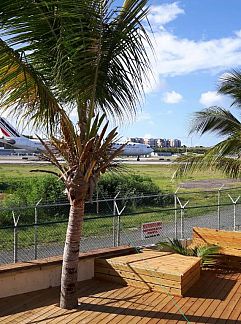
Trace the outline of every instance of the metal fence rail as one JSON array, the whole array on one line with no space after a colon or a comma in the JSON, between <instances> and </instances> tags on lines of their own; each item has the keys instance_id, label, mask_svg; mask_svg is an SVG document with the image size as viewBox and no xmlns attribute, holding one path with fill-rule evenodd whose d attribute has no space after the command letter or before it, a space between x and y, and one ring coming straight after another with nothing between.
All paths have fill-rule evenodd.
<instances>
[{"instance_id":1,"label":"metal fence rail","mask_svg":"<svg viewBox=\"0 0 241 324\"><path fill-rule=\"evenodd\" d=\"M136 246L149 245L172 238L186 239L191 237L194 226L241 231L241 202L238 197L241 193L241 188L227 190L192 192L181 192L177 191L172 195L135 195L128 197L118 197L96 200L92 204L86 203L86 214L83 225L83 233L80 245L80 251L86 251L98 248L130 244ZM69 203L53 204L41 204L41 199L35 206L0 208L0 263L7 263L30 260L62 254L63 250L68 219ZM143 235L143 224L156 223L160 228L151 235Z\"/></svg>"}]
</instances>

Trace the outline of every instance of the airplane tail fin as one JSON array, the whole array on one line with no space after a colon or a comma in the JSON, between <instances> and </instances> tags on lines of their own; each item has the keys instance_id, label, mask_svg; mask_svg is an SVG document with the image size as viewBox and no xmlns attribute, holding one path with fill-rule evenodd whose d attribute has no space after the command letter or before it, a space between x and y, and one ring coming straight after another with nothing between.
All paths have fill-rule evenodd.
<instances>
[{"instance_id":1,"label":"airplane tail fin","mask_svg":"<svg viewBox=\"0 0 241 324\"><path fill-rule=\"evenodd\" d=\"M2 117L0 117L0 129L2 133L5 137L21 137L21 136L17 130L10 124L9 123L7 120Z\"/></svg>"}]
</instances>

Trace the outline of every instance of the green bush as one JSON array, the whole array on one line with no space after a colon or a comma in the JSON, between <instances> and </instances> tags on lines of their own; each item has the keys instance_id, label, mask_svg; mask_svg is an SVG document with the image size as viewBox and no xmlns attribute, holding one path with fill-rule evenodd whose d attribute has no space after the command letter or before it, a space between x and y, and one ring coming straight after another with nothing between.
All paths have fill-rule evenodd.
<instances>
[{"instance_id":1,"label":"green bush","mask_svg":"<svg viewBox=\"0 0 241 324\"><path fill-rule=\"evenodd\" d=\"M36 204L41 198L43 202L46 201L56 201L64 197L64 187L63 183L56 178L48 175L48 176L37 177L19 178L17 180L13 179L4 179L0 181L0 191L7 193L6 197L3 202L5 206L23 206Z\"/></svg>"},{"instance_id":2,"label":"green bush","mask_svg":"<svg viewBox=\"0 0 241 324\"><path fill-rule=\"evenodd\" d=\"M98 188L100 192L104 195L108 197L114 197L119 191L123 194L129 195L129 193L138 195L138 193L153 194L159 194L160 190L158 186L152 182L151 178L145 176L135 175L131 175L119 174L121 175L113 174L107 174L102 176L98 184Z\"/></svg>"},{"instance_id":3,"label":"green bush","mask_svg":"<svg viewBox=\"0 0 241 324\"><path fill-rule=\"evenodd\" d=\"M0 226L13 225L12 216L12 212L11 207L32 206L31 208L25 208L16 212L16 215L20 215L20 223L25 224L33 223L34 219L34 207L37 202L42 199L41 204L52 202L53 204L58 201L63 199L67 200L64 191L64 184L52 175L42 175L44 176L20 178L16 179L8 178L2 178L0 181L0 189L4 194L4 199L2 200L1 207L10 209L6 211L0 211ZM121 174L111 174L109 173L102 176L98 184L99 198L100 200L108 197L112 198L119 192L123 199L117 203L119 208L126 204L125 214L136 211L141 211L155 207L167 206L168 204L172 203L173 197L167 195L161 196L159 187L152 182L151 178L139 175ZM40 222L61 219L68 217L69 206L38 207L38 216ZM113 204L109 202L99 202L99 214L105 215L113 213ZM90 204L86 204L86 214L95 214L96 210L96 206ZM145 197L149 195L160 195L158 197ZM137 200L131 197L140 196ZM144 197L141 194L144 193Z\"/></svg>"},{"instance_id":4,"label":"green bush","mask_svg":"<svg viewBox=\"0 0 241 324\"><path fill-rule=\"evenodd\" d=\"M17 180L4 178L0 180L0 190L5 193L4 198L1 204L1 208L7 208L10 210L0 210L0 226L13 224L12 217L12 213L11 208L15 207L28 206L34 206L41 198L43 204L46 202L55 202L66 197L64 194L64 186L62 182L58 181L58 179L52 176L44 175L45 176L38 177L18 178ZM34 219L34 208L27 208L21 209L16 212L16 216L20 215L20 223L24 224L29 223L33 223ZM40 214L41 221L51 220L56 219L56 216L59 216L59 207L52 207L47 210L47 209L41 211Z\"/></svg>"},{"instance_id":5,"label":"green bush","mask_svg":"<svg viewBox=\"0 0 241 324\"><path fill-rule=\"evenodd\" d=\"M125 174L105 174L101 179L98 184L99 198L101 199L104 197L114 197L119 191L120 193L119 197L123 197L123 199L118 201L118 205L120 209L126 204L125 213L133 212L137 210L140 211L144 209L141 207L160 207L166 206L173 203L173 195L162 195L158 186L149 177L132 174L133 175ZM105 203L99 206L103 208L102 209L106 208ZM139 197L138 199L131 197Z\"/></svg>"}]
</instances>

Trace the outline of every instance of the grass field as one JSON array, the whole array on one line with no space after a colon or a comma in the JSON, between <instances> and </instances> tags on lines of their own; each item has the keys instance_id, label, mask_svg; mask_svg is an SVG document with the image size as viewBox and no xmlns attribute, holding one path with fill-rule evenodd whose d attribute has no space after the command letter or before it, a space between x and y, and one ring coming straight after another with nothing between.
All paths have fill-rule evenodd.
<instances>
[{"instance_id":1,"label":"grass field","mask_svg":"<svg viewBox=\"0 0 241 324\"><path fill-rule=\"evenodd\" d=\"M34 164L30 165L26 164L19 165L21 164L0 164L0 178L15 178L24 176L25 177L42 176L45 174L43 173L38 173L40 172L33 173L30 171L35 170L49 170L53 171L54 167L50 165L42 164Z\"/></svg>"},{"instance_id":2,"label":"grass field","mask_svg":"<svg viewBox=\"0 0 241 324\"><path fill-rule=\"evenodd\" d=\"M127 169L131 172L141 175L145 175L150 177L159 187L162 191L167 193L174 192L180 184L180 183L190 181L196 180L217 179L226 178L219 172L215 172L207 170L205 172L201 171L197 171L182 178L173 178L173 175L178 167L174 164L165 165L159 164L155 165L147 164L145 165L128 165Z\"/></svg>"},{"instance_id":3,"label":"grass field","mask_svg":"<svg viewBox=\"0 0 241 324\"><path fill-rule=\"evenodd\" d=\"M150 177L159 187L163 192L171 192L175 191L179 184L183 182L195 180L216 179L225 178L221 173L208 170L204 172L202 171L198 171L190 175L185 176L184 178L172 179L172 177L177 167L173 164L167 165L156 164L158 165L144 164L138 165L126 165L125 172L129 173L133 173ZM36 176L40 177L44 175L44 173L36 172L30 172L36 170L55 170L51 165L42 164L24 165L0 164L0 178L15 178L24 176L25 177L29 177Z\"/></svg>"},{"instance_id":4,"label":"grass field","mask_svg":"<svg viewBox=\"0 0 241 324\"><path fill-rule=\"evenodd\" d=\"M181 183L196 180L200 180L223 179L225 182L225 178L221 173L206 171L196 172L183 178L172 180L172 176L176 169L175 165L152 165L148 164L144 165L127 165L125 169L127 173L133 173L150 177L159 187L163 193L174 193ZM149 222L155 220L161 219L164 223L173 221L174 211L163 211L159 210L155 211L157 207L153 207L150 213L143 213L143 209L137 209L138 214L126 216L122 219L122 226L129 228L140 227L143 222ZM0 178L15 178L36 176L41 177L45 173L32 173L31 170L41 169L46 170L53 170L53 167L45 164L41 165L9 165L0 164ZM189 207L210 205L217 203L217 194L212 187L213 193L210 194L203 190L195 189L197 193L193 194L194 189L185 189L181 188L179 196L182 202L189 200ZM50 244L53 242L63 242L65 237L66 229L66 222L58 224L39 226L38 231L39 240L44 244ZM84 232L85 236L95 236L107 233L112 231L112 218L97 218L92 221L88 221L84 223ZM34 244L34 227L20 228L19 235L19 243L21 247L26 247ZM11 249L13 244L13 229L0 229L0 250ZM207 209L205 207L196 209L190 209L185 217L190 217L203 215ZM221 203L231 202L226 193ZM237 194L241 194L241 189L237 189ZM241 182L233 184L240 187ZM209 211L214 211L216 207L212 207ZM173 208L173 205L166 208ZM149 205L146 209L150 209Z\"/></svg>"}]
</instances>

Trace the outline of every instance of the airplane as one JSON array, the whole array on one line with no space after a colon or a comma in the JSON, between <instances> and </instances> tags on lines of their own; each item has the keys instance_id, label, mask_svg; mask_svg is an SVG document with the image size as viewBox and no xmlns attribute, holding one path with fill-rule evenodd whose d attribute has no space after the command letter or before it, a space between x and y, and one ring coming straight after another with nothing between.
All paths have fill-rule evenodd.
<instances>
[{"instance_id":1,"label":"airplane","mask_svg":"<svg viewBox=\"0 0 241 324\"><path fill-rule=\"evenodd\" d=\"M11 145L13 148L25 150L30 153L40 153L45 151L44 147L39 141L35 140L31 140L26 137L22 135L4 118L0 116L0 130L4 137L0 137L0 143ZM137 156L137 161L139 161L141 155L147 155L154 151L149 145L129 142L126 145L120 155L127 156ZM124 144L118 143L114 143L112 146L113 149L117 149Z\"/></svg>"},{"instance_id":2,"label":"airplane","mask_svg":"<svg viewBox=\"0 0 241 324\"><path fill-rule=\"evenodd\" d=\"M0 117L0 130L2 133L3 137L0 138L0 143L11 145L13 148L26 150L27 152L32 153L40 153L45 150L44 146L40 143L40 141L35 140L31 140L28 138L20 134L7 120L2 117Z\"/></svg>"}]
</instances>

